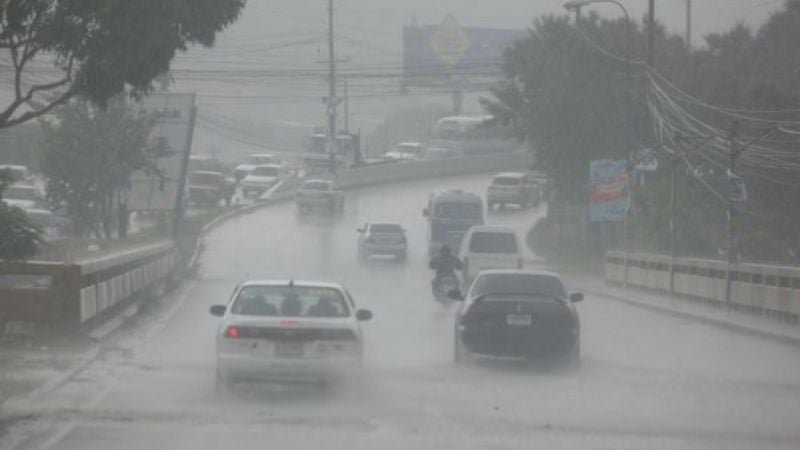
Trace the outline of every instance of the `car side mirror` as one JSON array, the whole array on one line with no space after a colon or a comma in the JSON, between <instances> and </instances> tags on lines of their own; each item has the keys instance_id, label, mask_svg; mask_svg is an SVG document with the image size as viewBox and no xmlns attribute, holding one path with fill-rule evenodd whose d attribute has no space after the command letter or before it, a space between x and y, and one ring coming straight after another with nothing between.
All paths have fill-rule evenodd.
<instances>
[{"instance_id":1,"label":"car side mirror","mask_svg":"<svg viewBox=\"0 0 800 450\"><path fill-rule=\"evenodd\" d=\"M453 289L447 292L448 299L449 298L458 301L463 301L464 297L460 290L456 289Z\"/></svg>"},{"instance_id":2,"label":"car side mirror","mask_svg":"<svg viewBox=\"0 0 800 450\"><path fill-rule=\"evenodd\" d=\"M571 302L575 303L580 302L584 300L584 298L583 294L579 292L571 293L569 297Z\"/></svg>"},{"instance_id":3,"label":"car side mirror","mask_svg":"<svg viewBox=\"0 0 800 450\"><path fill-rule=\"evenodd\" d=\"M225 305L212 305L209 310L212 316L221 317L225 314L226 310L227 309Z\"/></svg>"},{"instance_id":4,"label":"car side mirror","mask_svg":"<svg viewBox=\"0 0 800 450\"><path fill-rule=\"evenodd\" d=\"M362 228L358 228L355 230L359 233L364 233L365 230Z\"/></svg>"},{"instance_id":5,"label":"car side mirror","mask_svg":"<svg viewBox=\"0 0 800 450\"><path fill-rule=\"evenodd\" d=\"M358 321L368 321L372 319L373 315L371 311L365 309L361 309L356 312L356 317Z\"/></svg>"},{"instance_id":6,"label":"car side mirror","mask_svg":"<svg viewBox=\"0 0 800 450\"><path fill-rule=\"evenodd\" d=\"M424 217L427 217L429 214L429 210L426 208L424 208L422 213Z\"/></svg>"}]
</instances>

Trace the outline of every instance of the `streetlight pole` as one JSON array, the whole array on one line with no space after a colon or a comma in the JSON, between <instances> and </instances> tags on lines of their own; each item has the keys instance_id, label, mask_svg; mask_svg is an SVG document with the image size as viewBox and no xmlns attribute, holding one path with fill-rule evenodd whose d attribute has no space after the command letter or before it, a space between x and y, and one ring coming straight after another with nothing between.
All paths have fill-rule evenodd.
<instances>
[{"instance_id":1,"label":"streetlight pole","mask_svg":"<svg viewBox=\"0 0 800 450\"><path fill-rule=\"evenodd\" d=\"M336 67L334 43L334 0L329 0L329 6L328 10L329 16L329 34L328 39L329 61L329 94L327 103L328 123L328 147L331 166L330 170L335 173L336 157L335 158L336 146L336 104L337 100L336 95Z\"/></svg>"}]
</instances>

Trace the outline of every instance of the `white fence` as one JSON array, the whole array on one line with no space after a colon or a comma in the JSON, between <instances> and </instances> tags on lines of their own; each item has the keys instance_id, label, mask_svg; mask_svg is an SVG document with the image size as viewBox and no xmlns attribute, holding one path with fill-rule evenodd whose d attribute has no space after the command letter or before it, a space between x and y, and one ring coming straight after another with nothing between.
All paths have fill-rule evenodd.
<instances>
[{"instance_id":1,"label":"white fence","mask_svg":"<svg viewBox=\"0 0 800 450\"><path fill-rule=\"evenodd\" d=\"M731 288L730 303L726 305L727 261L692 258L674 258L674 293L679 296L700 301L717 306L726 306L750 313L769 316L797 323L800 314L800 267L796 267L743 263L735 264L731 271ZM665 293L670 293L670 257L665 255L645 254L636 253L628 255L628 267L627 282L629 286ZM623 284L625 280L625 254L619 251L611 251L606 254L605 269L606 281L613 284Z\"/></svg>"}]
</instances>

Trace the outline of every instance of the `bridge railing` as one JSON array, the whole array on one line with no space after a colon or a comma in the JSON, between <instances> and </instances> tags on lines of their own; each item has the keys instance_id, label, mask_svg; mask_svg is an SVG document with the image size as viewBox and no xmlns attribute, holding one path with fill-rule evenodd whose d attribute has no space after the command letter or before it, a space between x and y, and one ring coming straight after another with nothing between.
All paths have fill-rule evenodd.
<instances>
[{"instance_id":1,"label":"bridge railing","mask_svg":"<svg viewBox=\"0 0 800 450\"><path fill-rule=\"evenodd\" d=\"M730 301L726 303L727 261L693 258L674 258L674 295L719 307L725 307L744 312L797 323L800 315L800 267L745 263L733 265ZM634 253L628 255L627 284L632 287L663 293L670 293L670 257L666 255ZM625 281L625 254L620 251L608 251L605 260L605 278L608 283L622 285Z\"/></svg>"}]
</instances>

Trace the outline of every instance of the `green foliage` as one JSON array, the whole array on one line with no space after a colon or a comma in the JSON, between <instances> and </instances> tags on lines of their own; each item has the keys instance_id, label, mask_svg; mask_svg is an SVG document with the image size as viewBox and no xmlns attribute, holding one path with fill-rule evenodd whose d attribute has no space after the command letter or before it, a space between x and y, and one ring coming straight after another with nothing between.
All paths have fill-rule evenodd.
<instances>
[{"instance_id":1,"label":"green foliage","mask_svg":"<svg viewBox=\"0 0 800 450\"><path fill-rule=\"evenodd\" d=\"M87 101L77 99L56 111L55 118L49 121L42 121L43 132L41 169L47 178L47 200L54 209L64 207L79 231L89 230L99 237L109 237L109 231L115 206L114 197L117 192L128 187L129 176L135 171L142 170L151 173L157 173L156 160L169 154L170 150L164 140L150 138L151 132L156 123L156 118L151 114L145 114L118 96L109 101L105 109L97 108Z\"/></svg>"},{"instance_id":2,"label":"green foliage","mask_svg":"<svg viewBox=\"0 0 800 450\"><path fill-rule=\"evenodd\" d=\"M29 63L42 53L54 56L55 67L64 74L62 79L31 87L18 82L15 97L0 114L0 129L41 116L77 94L100 104L129 88L134 96L149 92L154 79L167 72L174 55L194 44L213 46L216 35L236 20L247 0L59 0L0 1L0 49L8 51L13 70L24 75Z\"/></svg>"},{"instance_id":3,"label":"green foliage","mask_svg":"<svg viewBox=\"0 0 800 450\"><path fill-rule=\"evenodd\" d=\"M17 207L11 206L0 200L0 260L13 261L29 259L34 256L41 241L39 229L30 219L23 210ZM10 171L0 170L0 198L7 187L14 183L14 177Z\"/></svg>"}]
</instances>

